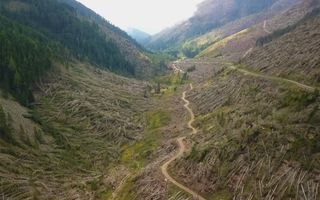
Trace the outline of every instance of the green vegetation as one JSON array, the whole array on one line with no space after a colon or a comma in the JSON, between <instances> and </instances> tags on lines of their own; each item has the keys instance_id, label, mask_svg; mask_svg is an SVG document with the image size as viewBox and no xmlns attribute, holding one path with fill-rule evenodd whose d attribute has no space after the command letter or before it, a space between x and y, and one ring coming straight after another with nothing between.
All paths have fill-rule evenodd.
<instances>
[{"instance_id":1,"label":"green vegetation","mask_svg":"<svg viewBox=\"0 0 320 200\"><path fill-rule=\"evenodd\" d=\"M187 72L182 74L180 73L178 73L161 76L156 77L153 82L154 82L153 85L155 85L155 92L156 94L160 94L171 95L175 93L179 85L184 84L188 81L188 74Z\"/></svg>"},{"instance_id":2,"label":"green vegetation","mask_svg":"<svg viewBox=\"0 0 320 200\"><path fill-rule=\"evenodd\" d=\"M291 91L287 91L285 95L280 101L280 105L284 107L295 107L295 108L300 110L305 108L311 104L316 102L319 96L319 92L320 91L316 90L312 93L307 92L303 91L295 90L289 90Z\"/></svg>"},{"instance_id":3,"label":"green vegetation","mask_svg":"<svg viewBox=\"0 0 320 200\"><path fill-rule=\"evenodd\" d=\"M206 43L205 45L201 45L199 46L196 41L190 41L192 42L187 42L183 45L182 46L181 50L184 55L189 58L193 58L199 54L200 52L204 50L212 44L213 43L209 44L211 43Z\"/></svg>"},{"instance_id":4,"label":"green vegetation","mask_svg":"<svg viewBox=\"0 0 320 200\"><path fill-rule=\"evenodd\" d=\"M186 159L190 159L194 161L195 162L203 162L204 159L207 154L210 151L211 147L206 149L207 150L204 150L200 151L196 149L198 147L194 146L193 146L190 153L186 158Z\"/></svg>"},{"instance_id":5,"label":"green vegetation","mask_svg":"<svg viewBox=\"0 0 320 200\"><path fill-rule=\"evenodd\" d=\"M158 144L159 135L157 130L162 127L166 126L171 120L169 113L163 110L154 110L156 111L146 113L145 115L146 131L143 140L135 143L131 145L127 145L123 147L123 151L121 155L121 162L129 166L134 169L140 169L146 165L148 158L155 149L157 148Z\"/></svg>"},{"instance_id":6,"label":"green vegetation","mask_svg":"<svg viewBox=\"0 0 320 200\"><path fill-rule=\"evenodd\" d=\"M209 200L229 200L233 199L233 198L230 191L225 190L222 190L215 192L216 193L211 196L212 197L208 197Z\"/></svg>"},{"instance_id":7,"label":"green vegetation","mask_svg":"<svg viewBox=\"0 0 320 200\"><path fill-rule=\"evenodd\" d=\"M288 151L288 155L287 153L286 158L287 159L295 160L302 164L302 167L306 170L311 170L316 169L320 167L320 163L317 154L319 154L320 150L320 142L319 144L320 137L318 134L310 135L309 136L301 134L297 134L295 140Z\"/></svg>"},{"instance_id":8,"label":"green vegetation","mask_svg":"<svg viewBox=\"0 0 320 200\"><path fill-rule=\"evenodd\" d=\"M145 116L147 128L149 130L153 130L159 128L168 124L169 121L170 123L170 115L166 112L162 110L156 110L156 111L148 113Z\"/></svg>"},{"instance_id":9,"label":"green vegetation","mask_svg":"<svg viewBox=\"0 0 320 200\"><path fill-rule=\"evenodd\" d=\"M131 169L130 170L134 173L140 172L140 170L144 168L148 163L151 158L153 152L158 148L160 135L158 129L165 126L170 122L170 115L165 111L160 109L151 112L145 113L144 117L146 128L143 139L130 145L126 145L122 147L122 152L120 158L120 163ZM129 180L127 180L121 190L117 195L117 199L121 199L125 200L129 199L133 199L135 193L133 190L135 187L135 179L133 175ZM106 198L110 192L104 194ZM100 199L106 199L105 197Z\"/></svg>"},{"instance_id":10,"label":"green vegetation","mask_svg":"<svg viewBox=\"0 0 320 200\"><path fill-rule=\"evenodd\" d=\"M25 105L33 101L33 97L31 91L32 84L38 80L50 67L50 50L47 45L43 42L44 38L43 37L28 29L12 22L4 17L0 17L0 80L1 86L5 91L13 94L19 101Z\"/></svg>"},{"instance_id":11,"label":"green vegetation","mask_svg":"<svg viewBox=\"0 0 320 200\"><path fill-rule=\"evenodd\" d=\"M146 53L146 54L151 61L156 71L155 72L156 75L161 75L165 72L166 72L168 64L170 61L174 60L174 57L171 55L167 53L161 52L154 53L150 52Z\"/></svg>"},{"instance_id":12,"label":"green vegetation","mask_svg":"<svg viewBox=\"0 0 320 200\"><path fill-rule=\"evenodd\" d=\"M11 123L11 117L9 115L7 116L3 109L1 105L0 106L0 138L8 143L13 144L17 144L16 138L14 138L13 133L13 129Z\"/></svg>"},{"instance_id":13,"label":"green vegetation","mask_svg":"<svg viewBox=\"0 0 320 200\"><path fill-rule=\"evenodd\" d=\"M77 15L77 12L72 8L63 3L60 3L55 0L42 1L34 0L27 0L23 2L29 9L18 11L20 12L12 12L10 9L0 8L3 15L13 20L37 30L42 34L44 34L50 40L56 41L64 45L72 54L76 58L84 61L87 60L93 64L116 72L130 75L134 75L134 66L125 60L119 49L114 42L106 40L106 35L102 32L97 24L84 19L80 19ZM10 1L4 1L8 4Z\"/></svg>"}]
</instances>

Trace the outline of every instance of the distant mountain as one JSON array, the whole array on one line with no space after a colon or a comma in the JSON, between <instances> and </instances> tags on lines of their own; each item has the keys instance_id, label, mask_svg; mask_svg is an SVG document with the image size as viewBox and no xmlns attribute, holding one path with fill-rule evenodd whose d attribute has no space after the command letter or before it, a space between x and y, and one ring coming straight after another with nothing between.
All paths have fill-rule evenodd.
<instances>
[{"instance_id":1,"label":"distant mountain","mask_svg":"<svg viewBox=\"0 0 320 200\"><path fill-rule=\"evenodd\" d=\"M272 6L272 5L279 0L227 0L223 1L217 0L206 0L198 5L198 9L193 17L175 26L165 30L153 36L150 40L146 45L149 48L157 50L163 50L174 47L188 40L204 34L209 32L226 24L237 19L256 13L260 12Z\"/></svg>"},{"instance_id":2,"label":"distant mountain","mask_svg":"<svg viewBox=\"0 0 320 200\"><path fill-rule=\"evenodd\" d=\"M147 33L137 29L133 28L129 28L127 31L127 33L139 43L142 44L146 43L148 39L149 39L151 35Z\"/></svg>"}]
</instances>

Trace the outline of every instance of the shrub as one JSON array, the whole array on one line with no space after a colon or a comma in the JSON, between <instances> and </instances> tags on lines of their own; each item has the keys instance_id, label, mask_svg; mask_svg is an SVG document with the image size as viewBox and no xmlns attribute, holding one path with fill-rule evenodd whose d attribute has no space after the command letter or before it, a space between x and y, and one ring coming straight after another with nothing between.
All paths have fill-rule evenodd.
<instances>
[{"instance_id":1,"label":"shrub","mask_svg":"<svg viewBox=\"0 0 320 200\"><path fill-rule=\"evenodd\" d=\"M7 117L6 114L3 109L1 105L0 106L0 138L9 143L13 144L17 144L17 142L13 135L13 128L11 126L11 122L12 120L10 115L8 113Z\"/></svg>"}]
</instances>

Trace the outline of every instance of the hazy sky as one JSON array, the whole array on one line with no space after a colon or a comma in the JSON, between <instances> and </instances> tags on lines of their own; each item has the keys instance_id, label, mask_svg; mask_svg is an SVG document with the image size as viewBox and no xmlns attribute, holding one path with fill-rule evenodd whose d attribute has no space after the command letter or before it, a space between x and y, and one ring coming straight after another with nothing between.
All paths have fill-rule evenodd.
<instances>
[{"instance_id":1,"label":"hazy sky","mask_svg":"<svg viewBox=\"0 0 320 200\"><path fill-rule=\"evenodd\" d=\"M189 18L193 14L196 9L196 5L203 0L77 0L82 3L107 19L107 20L125 30L130 27L137 28L143 31L150 33L154 33L158 32L163 29L173 25L185 19Z\"/></svg>"}]
</instances>

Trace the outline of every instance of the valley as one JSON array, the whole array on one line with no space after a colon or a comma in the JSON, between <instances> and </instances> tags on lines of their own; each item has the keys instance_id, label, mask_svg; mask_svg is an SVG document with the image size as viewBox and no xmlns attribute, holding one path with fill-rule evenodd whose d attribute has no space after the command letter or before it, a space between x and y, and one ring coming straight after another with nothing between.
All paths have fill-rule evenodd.
<instances>
[{"instance_id":1,"label":"valley","mask_svg":"<svg viewBox=\"0 0 320 200\"><path fill-rule=\"evenodd\" d=\"M149 200L280 200L285 199L318 200L320 196L320 11L320 0L264 0L260 2L229 0L223 2L216 0L204 0L191 18L152 36L135 29L129 31L136 41L127 34L75 0L50 0L46 3L33 0L3 0L0 5L0 200L41 199Z\"/></svg>"}]
</instances>

